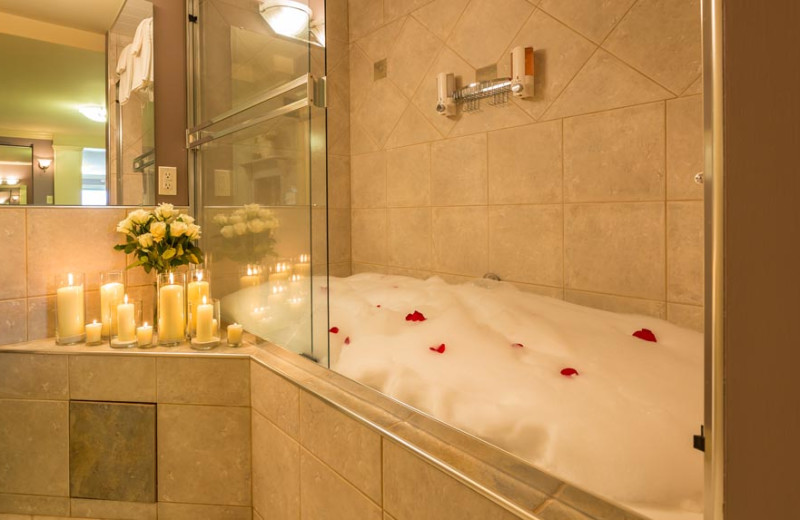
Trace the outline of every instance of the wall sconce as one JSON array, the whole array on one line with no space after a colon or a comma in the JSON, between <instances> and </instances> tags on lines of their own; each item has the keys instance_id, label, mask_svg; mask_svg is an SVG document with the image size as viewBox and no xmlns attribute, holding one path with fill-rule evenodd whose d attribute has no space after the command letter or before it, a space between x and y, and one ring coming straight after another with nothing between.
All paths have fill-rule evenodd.
<instances>
[{"instance_id":1,"label":"wall sconce","mask_svg":"<svg viewBox=\"0 0 800 520\"><path fill-rule=\"evenodd\" d=\"M52 159L38 159L37 164L38 162L38 166L44 173L50 167L52 163Z\"/></svg>"}]
</instances>

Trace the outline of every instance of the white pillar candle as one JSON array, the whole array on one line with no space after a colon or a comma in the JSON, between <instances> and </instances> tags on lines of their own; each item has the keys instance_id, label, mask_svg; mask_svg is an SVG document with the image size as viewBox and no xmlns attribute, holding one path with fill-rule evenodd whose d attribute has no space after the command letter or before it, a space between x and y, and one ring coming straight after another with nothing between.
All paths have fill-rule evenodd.
<instances>
[{"instance_id":1,"label":"white pillar candle","mask_svg":"<svg viewBox=\"0 0 800 520\"><path fill-rule=\"evenodd\" d=\"M84 334L85 330L85 319L84 292L83 285L71 285L72 281L72 275L69 275L70 285L57 289L57 313L58 337L62 339L74 338L78 338Z\"/></svg>"},{"instance_id":2,"label":"white pillar candle","mask_svg":"<svg viewBox=\"0 0 800 520\"><path fill-rule=\"evenodd\" d=\"M95 319L92 323L86 324L85 328L86 336L86 343L91 344L100 343L101 341L103 325L102 323L98 323Z\"/></svg>"},{"instance_id":3,"label":"white pillar candle","mask_svg":"<svg viewBox=\"0 0 800 520\"><path fill-rule=\"evenodd\" d=\"M294 264L294 273L304 276L308 276L310 273L310 255L307 254L303 254L298 257L298 262Z\"/></svg>"},{"instance_id":4,"label":"white pillar candle","mask_svg":"<svg viewBox=\"0 0 800 520\"><path fill-rule=\"evenodd\" d=\"M116 335L117 311L118 305L122 302L124 294L124 284L117 282L110 282L100 286L100 299L102 322L102 336Z\"/></svg>"},{"instance_id":5,"label":"white pillar candle","mask_svg":"<svg viewBox=\"0 0 800 520\"><path fill-rule=\"evenodd\" d=\"M246 270L246 274L240 277L240 287L243 288L251 287L255 287L261 284L261 268L258 266L252 266L248 264Z\"/></svg>"},{"instance_id":6,"label":"white pillar candle","mask_svg":"<svg viewBox=\"0 0 800 520\"><path fill-rule=\"evenodd\" d=\"M284 281L289 278L290 274L289 264L285 262L279 262L274 265L272 270L269 276L269 281Z\"/></svg>"},{"instance_id":7,"label":"white pillar candle","mask_svg":"<svg viewBox=\"0 0 800 520\"><path fill-rule=\"evenodd\" d=\"M203 298L203 303L197 306L197 319L196 338L198 342L207 342L212 340L213 334L213 305L206 303L206 298Z\"/></svg>"},{"instance_id":8,"label":"white pillar candle","mask_svg":"<svg viewBox=\"0 0 800 520\"><path fill-rule=\"evenodd\" d=\"M162 286L159 295L159 309L160 317L158 327L159 336L161 340L168 341L179 341L184 338L185 332L184 289L180 284Z\"/></svg>"},{"instance_id":9,"label":"white pillar candle","mask_svg":"<svg viewBox=\"0 0 800 520\"><path fill-rule=\"evenodd\" d=\"M209 282L203 279L195 281L189 282L187 286L187 298L190 308L192 311L190 315L190 331L194 331L196 328L196 310L204 298L208 299L210 296Z\"/></svg>"},{"instance_id":10,"label":"white pillar candle","mask_svg":"<svg viewBox=\"0 0 800 520\"><path fill-rule=\"evenodd\" d=\"M136 338L136 324L133 303L128 303L128 298L125 294L123 303L119 304L117 307L117 339L122 342L133 342Z\"/></svg>"},{"instance_id":11,"label":"white pillar candle","mask_svg":"<svg viewBox=\"0 0 800 520\"><path fill-rule=\"evenodd\" d=\"M243 325L236 323L228 325L227 330L227 340L229 344L236 345L242 343L243 329Z\"/></svg>"},{"instance_id":12,"label":"white pillar candle","mask_svg":"<svg viewBox=\"0 0 800 520\"><path fill-rule=\"evenodd\" d=\"M139 346L147 346L152 343L153 335L153 327L145 322L144 324L136 329L137 342Z\"/></svg>"}]
</instances>

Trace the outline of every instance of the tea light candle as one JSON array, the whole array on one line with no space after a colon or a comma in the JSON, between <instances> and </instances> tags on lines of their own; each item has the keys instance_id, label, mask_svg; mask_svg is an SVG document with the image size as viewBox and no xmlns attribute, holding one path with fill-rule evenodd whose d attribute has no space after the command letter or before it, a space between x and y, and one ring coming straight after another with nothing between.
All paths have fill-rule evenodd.
<instances>
[{"instance_id":1,"label":"tea light candle","mask_svg":"<svg viewBox=\"0 0 800 520\"><path fill-rule=\"evenodd\" d=\"M207 342L212 341L213 335L213 305L207 303L206 297L203 297L202 304L197 306L197 319L196 338L198 342Z\"/></svg>"},{"instance_id":2,"label":"tea light candle","mask_svg":"<svg viewBox=\"0 0 800 520\"><path fill-rule=\"evenodd\" d=\"M242 342L243 332L243 325L236 323L234 323L227 326L227 340L228 344L233 345L237 345Z\"/></svg>"},{"instance_id":3,"label":"tea light candle","mask_svg":"<svg viewBox=\"0 0 800 520\"><path fill-rule=\"evenodd\" d=\"M269 276L269 281L284 281L288 279L290 275L290 271L289 264L285 262L279 262L274 265L272 270Z\"/></svg>"},{"instance_id":4,"label":"tea light candle","mask_svg":"<svg viewBox=\"0 0 800 520\"><path fill-rule=\"evenodd\" d=\"M144 324L136 329L137 342L139 346L147 346L151 344L153 339L153 327L146 322Z\"/></svg>"},{"instance_id":5,"label":"tea light candle","mask_svg":"<svg viewBox=\"0 0 800 520\"><path fill-rule=\"evenodd\" d=\"M124 284L117 282L110 282L100 286L100 299L102 322L102 336L116 335L117 311L118 305L122 302L124 294Z\"/></svg>"},{"instance_id":6,"label":"tea light candle","mask_svg":"<svg viewBox=\"0 0 800 520\"><path fill-rule=\"evenodd\" d=\"M310 273L310 255L306 254L301 254L298 258L298 262L294 264L294 272L302 276L308 276Z\"/></svg>"},{"instance_id":7,"label":"tea light candle","mask_svg":"<svg viewBox=\"0 0 800 520\"><path fill-rule=\"evenodd\" d=\"M203 279L203 273L198 271L196 280L188 283L187 288L187 297L190 308L193 311L190 315L190 331L194 331L196 327L197 318L195 310L200 304L202 300L210 297L209 281Z\"/></svg>"},{"instance_id":8,"label":"tea light candle","mask_svg":"<svg viewBox=\"0 0 800 520\"><path fill-rule=\"evenodd\" d=\"M93 320L93 322L85 325L86 341L87 344L97 344L101 342L103 324Z\"/></svg>"},{"instance_id":9,"label":"tea light candle","mask_svg":"<svg viewBox=\"0 0 800 520\"><path fill-rule=\"evenodd\" d=\"M159 337L164 340L180 340L184 338L185 317L184 304L184 289L182 285L178 284L161 286L159 297L159 311L160 315L159 326ZM170 278L172 281L172 274Z\"/></svg>"},{"instance_id":10,"label":"tea light candle","mask_svg":"<svg viewBox=\"0 0 800 520\"><path fill-rule=\"evenodd\" d=\"M58 334L59 338L67 339L74 338L79 338L84 335L85 329L84 290L83 285L74 285L74 278L72 273L68 273L68 286L62 287L57 290L57 314Z\"/></svg>"},{"instance_id":11,"label":"tea light candle","mask_svg":"<svg viewBox=\"0 0 800 520\"><path fill-rule=\"evenodd\" d=\"M278 283L273 285L270 292L267 297L267 301L270 306L277 306L281 304L285 301L286 295L286 286L282 284Z\"/></svg>"},{"instance_id":12,"label":"tea light candle","mask_svg":"<svg viewBox=\"0 0 800 520\"><path fill-rule=\"evenodd\" d=\"M136 336L136 324L134 312L134 303L128 303L128 296L124 295L123 303L117 306L117 339L121 342L131 342L135 340Z\"/></svg>"}]
</instances>

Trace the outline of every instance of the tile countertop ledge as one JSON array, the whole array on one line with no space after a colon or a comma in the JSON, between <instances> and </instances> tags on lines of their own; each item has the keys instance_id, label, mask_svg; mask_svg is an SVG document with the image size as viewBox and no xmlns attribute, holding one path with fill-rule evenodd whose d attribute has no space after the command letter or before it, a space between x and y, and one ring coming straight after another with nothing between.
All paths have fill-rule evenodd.
<instances>
[{"instance_id":1,"label":"tile countertop ledge","mask_svg":"<svg viewBox=\"0 0 800 520\"><path fill-rule=\"evenodd\" d=\"M564 482L497 447L439 421L383 394L271 343L255 344L256 338L246 334L243 345L235 348L222 345L210 351L198 351L185 344L175 347L112 349L108 345L90 346L84 344L57 345L53 338L0 346L0 353L148 356L173 356L190 357L249 358L384 436L404 446L447 474L493 501L519 518L529 520L569 519L582 520L648 520L641 515Z\"/></svg>"}]
</instances>

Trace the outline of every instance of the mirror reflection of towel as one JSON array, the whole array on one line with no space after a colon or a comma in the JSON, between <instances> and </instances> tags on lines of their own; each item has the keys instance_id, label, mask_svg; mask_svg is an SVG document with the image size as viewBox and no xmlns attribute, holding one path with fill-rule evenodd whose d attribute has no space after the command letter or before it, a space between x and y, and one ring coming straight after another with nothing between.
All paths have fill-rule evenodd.
<instances>
[{"instance_id":1,"label":"mirror reflection of towel","mask_svg":"<svg viewBox=\"0 0 800 520\"><path fill-rule=\"evenodd\" d=\"M118 99L123 106L129 100L132 92L139 92L148 96L152 102L153 96L153 46L152 42L153 36L153 20L152 17L142 20L136 30L132 43L124 47L120 53L117 65L116 71L119 76Z\"/></svg>"},{"instance_id":2,"label":"mirror reflection of towel","mask_svg":"<svg viewBox=\"0 0 800 520\"><path fill-rule=\"evenodd\" d=\"M119 77L118 96L118 101L123 105L129 100L132 85L131 48L130 44L124 47L120 53L116 69L116 72Z\"/></svg>"}]
</instances>

